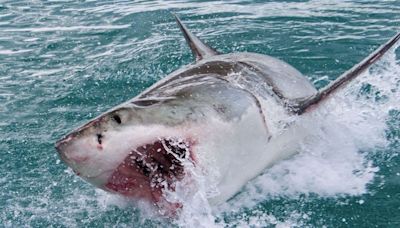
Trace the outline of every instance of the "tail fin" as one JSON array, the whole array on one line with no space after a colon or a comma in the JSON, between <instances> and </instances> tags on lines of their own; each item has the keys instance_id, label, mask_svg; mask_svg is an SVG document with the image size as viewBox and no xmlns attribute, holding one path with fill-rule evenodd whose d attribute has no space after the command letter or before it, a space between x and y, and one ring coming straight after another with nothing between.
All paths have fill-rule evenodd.
<instances>
[{"instance_id":1,"label":"tail fin","mask_svg":"<svg viewBox=\"0 0 400 228\"><path fill-rule=\"evenodd\" d=\"M296 107L294 107L296 113L301 114L305 112L312 106L317 105L321 101L325 99L330 95L339 89L343 87L349 82L355 78L367 69L374 63L382 57L393 45L399 41L400 37L400 33L396 35L386 43L381 46L358 64L353 67L349 70L337 78L337 79L321 90L315 95L309 99L300 104Z\"/></svg>"},{"instance_id":2,"label":"tail fin","mask_svg":"<svg viewBox=\"0 0 400 228\"><path fill-rule=\"evenodd\" d=\"M178 16L174 15L177 23L181 30L185 38L197 61L212 56L220 54L203 42L198 38L191 33L181 21Z\"/></svg>"}]
</instances>

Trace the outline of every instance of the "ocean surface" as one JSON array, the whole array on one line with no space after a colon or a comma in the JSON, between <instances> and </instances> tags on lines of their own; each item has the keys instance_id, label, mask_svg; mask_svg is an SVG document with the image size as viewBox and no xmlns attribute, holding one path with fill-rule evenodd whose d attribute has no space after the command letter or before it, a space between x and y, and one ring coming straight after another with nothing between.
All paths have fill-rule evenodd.
<instances>
[{"instance_id":1,"label":"ocean surface","mask_svg":"<svg viewBox=\"0 0 400 228\"><path fill-rule=\"evenodd\" d=\"M385 57L338 95L324 108L309 126L321 129L318 138L305 143L300 152L291 158L278 163L247 184L238 195L225 204L204 209L207 205L194 206L181 217L174 220L162 219L118 197L97 189L77 177L59 158L54 148L55 141L81 124L112 107L133 97L169 73L194 60L174 20L172 13L177 14L193 32L220 52L255 52L274 56L291 64L309 78L317 88L323 87L358 62L400 30L400 0L323 0L251 1L247 0L195 1L138 1L116 0L111 1L57 0L2 0L0 4L0 227L156 227L160 226L207 227L400 227L400 49L397 44Z\"/></svg>"}]
</instances>

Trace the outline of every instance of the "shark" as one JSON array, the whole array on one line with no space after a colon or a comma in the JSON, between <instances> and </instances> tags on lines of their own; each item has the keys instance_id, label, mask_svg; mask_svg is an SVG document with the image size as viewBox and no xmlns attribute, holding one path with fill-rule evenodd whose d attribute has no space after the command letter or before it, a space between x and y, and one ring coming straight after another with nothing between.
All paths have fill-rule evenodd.
<instances>
[{"instance_id":1,"label":"shark","mask_svg":"<svg viewBox=\"0 0 400 228\"><path fill-rule=\"evenodd\" d=\"M55 145L60 157L79 177L101 189L133 199L141 200L167 210L175 210L183 205L167 201L164 191L174 191L178 182L189 176L188 167L195 167L215 184L216 192L207 197L210 204L218 204L228 200L241 190L249 181L276 163L299 152L299 143L311 133L301 122L301 118L308 118L336 93L376 62L400 39L400 32L359 63L320 90L316 89L308 79L288 63L270 56L254 53L234 53L224 54L211 47L190 32L176 15L176 21L195 58L195 62L178 69L148 88L132 99L114 107L62 137Z\"/></svg>"}]
</instances>

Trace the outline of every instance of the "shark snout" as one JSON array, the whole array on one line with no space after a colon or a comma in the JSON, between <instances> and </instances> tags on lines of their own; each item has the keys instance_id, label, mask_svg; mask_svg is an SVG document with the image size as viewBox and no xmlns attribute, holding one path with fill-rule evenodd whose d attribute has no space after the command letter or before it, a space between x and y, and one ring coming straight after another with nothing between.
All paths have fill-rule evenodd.
<instances>
[{"instance_id":1,"label":"shark snout","mask_svg":"<svg viewBox=\"0 0 400 228\"><path fill-rule=\"evenodd\" d=\"M73 134L70 134L61 139L56 142L55 145L56 150L60 153L62 153L65 148L70 143L74 137Z\"/></svg>"},{"instance_id":2,"label":"shark snout","mask_svg":"<svg viewBox=\"0 0 400 228\"><path fill-rule=\"evenodd\" d=\"M59 140L55 143L55 147L61 159L66 162L68 159L65 154L66 149L68 145L71 141L72 139L71 135L67 135L67 136Z\"/></svg>"},{"instance_id":3,"label":"shark snout","mask_svg":"<svg viewBox=\"0 0 400 228\"><path fill-rule=\"evenodd\" d=\"M87 156L78 155L74 150L74 146L72 146L74 140L76 139L77 133L74 132L66 136L55 143L55 147L58 153L62 160L68 163L72 161L72 162L77 163L85 162L88 159Z\"/></svg>"}]
</instances>

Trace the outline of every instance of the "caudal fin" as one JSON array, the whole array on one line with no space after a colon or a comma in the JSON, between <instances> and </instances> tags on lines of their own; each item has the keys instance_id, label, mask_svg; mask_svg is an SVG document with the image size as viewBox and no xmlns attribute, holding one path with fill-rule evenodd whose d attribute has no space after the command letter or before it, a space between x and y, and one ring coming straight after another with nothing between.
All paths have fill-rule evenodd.
<instances>
[{"instance_id":1,"label":"caudal fin","mask_svg":"<svg viewBox=\"0 0 400 228\"><path fill-rule=\"evenodd\" d=\"M316 105L328 97L336 91L344 86L363 72L382 57L393 45L399 41L400 37L400 33L396 35L386 43L381 46L366 58L346 72L337 78L337 79L321 90L315 95L309 99L308 99L297 106L292 108L297 114L301 114L309 110L312 106Z\"/></svg>"},{"instance_id":2,"label":"caudal fin","mask_svg":"<svg viewBox=\"0 0 400 228\"><path fill-rule=\"evenodd\" d=\"M203 42L189 31L186 27L181 21L178 16L174 15L177 23L185 38L196 59L196 61L219 54L219 53L209 46Z\"/></svg>"}]
</instances>

